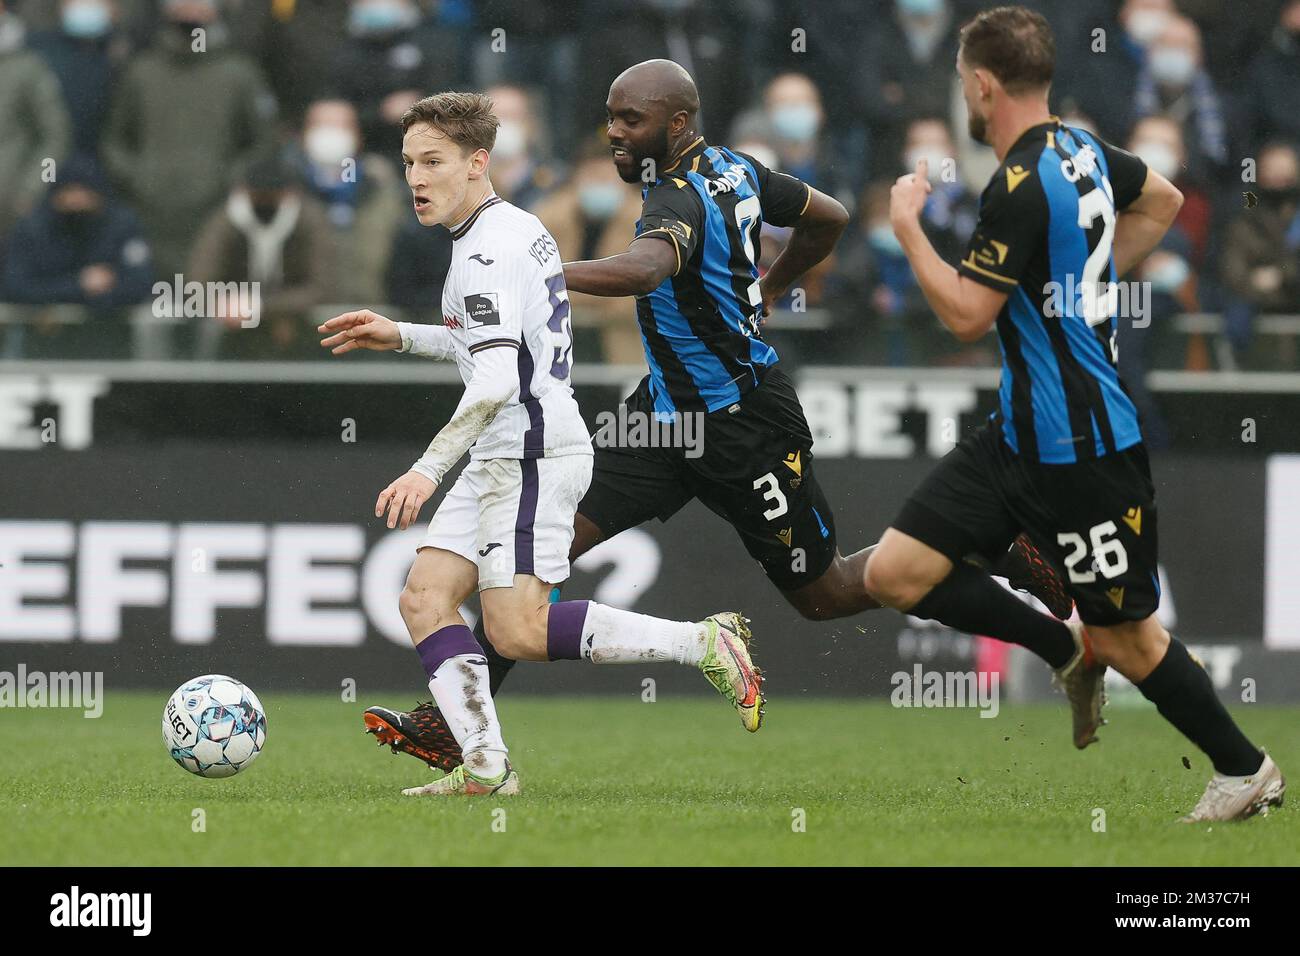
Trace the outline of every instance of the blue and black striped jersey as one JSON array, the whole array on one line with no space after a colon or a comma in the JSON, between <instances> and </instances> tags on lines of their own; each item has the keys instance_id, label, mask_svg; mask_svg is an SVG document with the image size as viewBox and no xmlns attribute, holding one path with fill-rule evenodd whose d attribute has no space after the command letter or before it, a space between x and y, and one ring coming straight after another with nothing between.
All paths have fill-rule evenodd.
<instances>
[{"instance_id":1,"label":"blue and black striped jersey","mask_svg":"<svg viewBox=\"0 0 1300 956\"><path fill-rule=\"evenodd\" d=\"M1142 441L1137 411L1118 375L1115 336L1118 292L1111 250L1117 214L1140 195L1147 169L1139 158L1055 119L1028 129L1012 147L981 197L979 221L959 270L963 276L1010 295L997 321L1003 364L998 413L1004 440L1019 455L1045 463L1071 463L1117 452Z\"/></svg>"},{"instance_id":2,"label":"blue and black striped jersey","mask_svg":"<svg viewBox=\"0 0 1300 956\"><path fill-rule=\"evenodd\" d=\"M650 384L656 412L713 411L736 403L759 383L761 369L778 361L776 351L762 339L758 323L762 302L758 284L759 234L764 221L780 226L794 225L806 208L811 194L808 186L795 178L768 170L750 156L706 144L701 136L643 190L643 206L636 237L651 236L672 242L678 256L676 272L649 294L637 298L637 313L650 374Z\"/></svg>"}]
</instances>

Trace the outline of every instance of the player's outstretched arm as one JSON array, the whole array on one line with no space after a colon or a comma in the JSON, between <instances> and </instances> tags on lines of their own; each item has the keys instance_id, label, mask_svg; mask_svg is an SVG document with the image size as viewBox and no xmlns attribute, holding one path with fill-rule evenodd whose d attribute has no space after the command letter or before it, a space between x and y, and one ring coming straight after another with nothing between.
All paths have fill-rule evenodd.
<instances>
[{"instance_id":1,"label":"player's outstretched arm","mask_svg":"<svg viewBox=\"0 0 1300 956\"><path fill-rule=\"evenodd\" d=\"M568 290L594 295L611 297L647 295L678 270L679 264L675 240L665 233L657 233L635 239L627 252L602 259L569 262L563 264L565 283Z\"/></svg>"},{"instance_id":2,"label":"player's outstretched arm","mask_svg":"<svg viewBox=\"0 0 1300 956\"><path fill-rule=\"evenodd\" d=\"M340 314L317 327L319 332L326 337L320 342L322 347L331 349L333 354L340 355L359 349L382 351L392 350L441 359L452 358L453 350L449 330L441 326L415 323L398 323L367 309Z\"/></svg>"},{"instance_id":3,"label":"player's outstretched arm","mask_svg":"<svg viewBox=\"0 0 1300 956\"><path fill-rule=\"evenodd\" d=\"M1183 203L1183 194L1165 177L1148 168L1145 181L1138 197L1121 211L1117 217L1112 252L1117 275L1125 275L1155 249L1173 223Z\"/></svg>"},{"instance_id":4,"label":"player's outstretched arm","mask_svg":"<svg viewBox=\"0 0 1300 956\"><path fill-rule=\"evenodd\" d=\"M325 336L320 343L322 347L331 349L333 354L340 355L359 349L378 350L395 350L401 347L402 341L395 322L369 310L358 310L337 315L318 326L318 332Z\"/></svg>"},{"instance_id":5,"label":"player's outstretched arm","mask_svg":"<svg viewBox=\"0 0 1300 956\"><path fill-rule=\"evenodd\" d=\"M850 216L843 205L832 197L809 187L809 198L803 213L795 223L789 241L760 282L763 301L763 316L768 315L773 304L779 300L797 279L828 256L847 225Z\"/></svg>"}]
</instances>

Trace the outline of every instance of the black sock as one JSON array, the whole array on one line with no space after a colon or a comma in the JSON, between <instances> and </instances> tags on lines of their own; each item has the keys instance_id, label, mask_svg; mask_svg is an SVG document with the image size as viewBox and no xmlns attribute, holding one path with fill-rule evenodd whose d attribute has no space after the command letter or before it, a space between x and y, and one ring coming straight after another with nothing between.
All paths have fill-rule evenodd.
<instances>
[{"instance_id":1,"label":"black sock","mask_svg":"<svg viewBox=\"0 0 1300 956\"><path fill-rule=\"evenodd\" d=\"M951 573L908 612L918 617L937 620L946 625L967 633L987 636L1024 646L1055 668L1061 667L1069 661L1076 651L1072 633L1063 623L1032 608L999 585L986 572L963 562L958 562Z\"/></svg>"},{"instance_id":2,"label":"black sock","mask_svg":"<svg viewBox=\"0 0 1300 956\"><path fill-rule=\"evenodd\" d=\"M487 662L489 677L489 688L491 696L495 698L501 685L516 662L501 656L487 638L482 616L481 615L473 630L474 635L484 652Z\"/></svg>"},{"instance_id":3,"label":"black sock","mask_svg":"<svg viewBox=\"0 0 1300 956\"><path fill-rule=\"evenodd\" d=\"M1151 673L1137 685L1142 694L1156 705L1160 714L1207 755L1218 773L1233 776L1245 776L1256 772L1262 764L1262 754L1242 733L1217 697L1208 673L1189 654L1182 643L1172 638L1165 656Z\"/></svg>"}]
</instances>

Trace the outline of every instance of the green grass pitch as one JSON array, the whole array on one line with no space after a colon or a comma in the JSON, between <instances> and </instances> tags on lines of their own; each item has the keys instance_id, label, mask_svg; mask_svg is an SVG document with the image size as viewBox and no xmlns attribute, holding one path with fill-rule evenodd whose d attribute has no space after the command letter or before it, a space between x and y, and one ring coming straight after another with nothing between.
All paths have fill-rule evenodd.
<instances>
[{"instance_id":1,"label":"green grass pitch","mask_svg":"<svg viewBox=\"0 0 1300 956\"><path fill-rule=\"evenodd\" d=\"M409 800L399 790L432 779L424 765L375 746L362 730L360 714L365 703L410 704L411 694L368 695L357 705L324 695L262 694L268 713L268 747L246 772L224 781L195 778L171 762L160 740L163 693L109 693L103 718L85 720L77 710L0 711L1 864L131 865L860 864L1002 864L1169 865L1295 864L1300 838L1300 811L1288 806L1242 824L1185 827L1172 822L1195 803L1210 773L1207 761L1148 708L1111 709L1101 743L1081 753L1070 747L1065 704L1005 707L996 719L979 718L977 710L893 710L887 702L774 700L761 733L746 735L727 706L711 698L547 698L505 695L499 710L526 791L518 798ZM1300 708L1241 707L1236 711L1248 733L1270 748L1282 769L1300 774ZM204 810L206 832L194 832L194 809ZM1097 810L1104 811L1105 832L1096 832Z\"/></svg>"}]
</instances>

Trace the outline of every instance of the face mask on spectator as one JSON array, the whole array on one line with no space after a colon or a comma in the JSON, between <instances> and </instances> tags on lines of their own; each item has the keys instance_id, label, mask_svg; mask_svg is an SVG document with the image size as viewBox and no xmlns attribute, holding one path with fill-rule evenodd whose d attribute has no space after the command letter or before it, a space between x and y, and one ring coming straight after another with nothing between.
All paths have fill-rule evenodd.
<instances>
[{"instance_id":1,"label":"face mask on spectator","mask_svg":"<svg viewBox=\"0 0 1300 956\"><path fill-rule=\"evenodd\" d=\"M769 115L775 132L784 140L799 143L807 142L815 136L819 120L816 107L807 103L797 103L778 106Z\"/></svg>"},{"instance_id":2,"label":"face mask on spectator","mask_svg":"<svg viewBox=\"0 0 1300 956\"><path fill-rule=\"evenodd\" d=\"M354 3L349 12L349 28L356 35L365 36L382 35L414 26L418 22L419 14L417 10L399 0L372 0L372 2Z\"/></svg>"},{"instance_id":3,"label":"face mask on spectator","mask_svg":"<svg viewBox=\"0 0 1300 956\"><path fill-rule=\"evenodd\" d=\"M275 218L280 206L280 196L260 196L253 199L250 204L254 214L261 223L269 223Z\"/></svg>"},{"instance_id":4,"label":"face mask on spectator","mask_svg":"<svg viewBox=\"0 0 1300 956\"><path fill-rule=\"evenodd\" d=\"M906 16L925 17L936 16L942 9L944 0L897 0L897 8L899 13Z\"/></svg>"},{"instance_id":5,"label":"face mask on spectator","mask_svg":"<svg viewBox=\"0 0 1300 956\"><path fill-rule=\"evenodd\" d=\"M1170 256L1157 269L1148 269L1145 273L1144 277L1151 285L1153 291L1160 293L1172 293L1181 287L1187 280L1190 274L1190 268L1188 264L1182 257Z\"/></svg>"},{"instance_id":6,"label":"face mask on spectator","mask_svg":"<svg viewBox=\"0 0 1300 956\"><path fill-rule=\"evenodd\" d=\"M111 26L111 17L107 5L93 0L80 0L80 2L71 3L62 8L61 21L64 32L73 37L81 39L92 39L101 37L107 33Z\"/></svg>"},{"instance_id":7,"label":"face mask on spectator","mask_svg":"<svg viewBox=\"0 0 1300 956\"><path fill-rule=\"evenodd\" d=\"M905 165L908 172L915 171L918 162L923 158L927 161L929 177L933 180L937 180L942 169L942 164L947 158L941 150L933 147L916 147L907 151L904 158Z\"/></svg>"},{"instance_id":8,"label":"face mask on spectator","mask_svg":"<svg viewBox=\"0 0 1300 956\"><path fill-rule=\"evenodd\" d=\"M882 223L870 227L868 231L868 242L874 250L881 254L893 256L900 256L904 254L901 244L894 232L891 225L887 223Z\"/></svg>"},{"instance_id":9,"label":"face mask on spectator","mask_svg":"<svg viewBox=\"0 0 1300 956\"><path fill-rule=\"evenodd\" d=\"M1169 146L1164 143L1156 141L1147 141L1135 144L1133 151L1146 165L1165 178L1171 180L1175 179L1180 172L1177 155Z\"/></svg>"},{"instance_id":10,"label":"face mask on spectator","mask_svg":"<svg viewBox=\"0 0 1300 956\"><path fill-rule=\"evenodd\" d=\"M579 187L578 194L579 205L584 216L588 219L596 221L606 221L614 215L624 200L624 188L617 183L587 183Z\"/></svg>"},{"instance_id":11,"label":"face mask on spectator","mask_svg":"<svg viewBox=\"0 0 1300 956\"><path fill-rule=\"evenodd\" d=\"M1158 10L1140 10L1133 13L1128 20L1127 31L1134 41L1144 48L1152 42L1163 32L1168 20L1168 12Z\"/></svg>"},{"instance_id":12,"label":"face mask on spectator","mask_svg":"<svg viewBox=\"0 0 1300 956\"><path fill-rule=\"evenodd\" d=\"M505 160L513 160L524 154L526 147L526 135L522 124L515 121L505 120L499 126L492 154L493 157Z\"/></svg>"},{"instance_id":13,"label":"face mask on spectator","mask_svg":"<svg viewBox=\"0 0 1300 956\"><path fill-rule=\"evenodd\" d=\"M309 128L304 135L304 148L309 158L318 165L331 167L338 166L347 158L355 157L358 145L357 137L353 130L343 126L322 124Z\"/></svg>"},{"instance_id":14,"label":"face mask on spectator","mask_svg":"<svg viewBox=\"0 0 1300 956\"><path fill-rule=\"evenodd\" d=\"M1152 50L1150 56L1150 66L1153 77L1161 84L1172 87L1184 87L1190 82L1196 70L1196 62L1192 53L1184 49L1172 47L1160 47Z\"/></svg>"}]
</instances>

